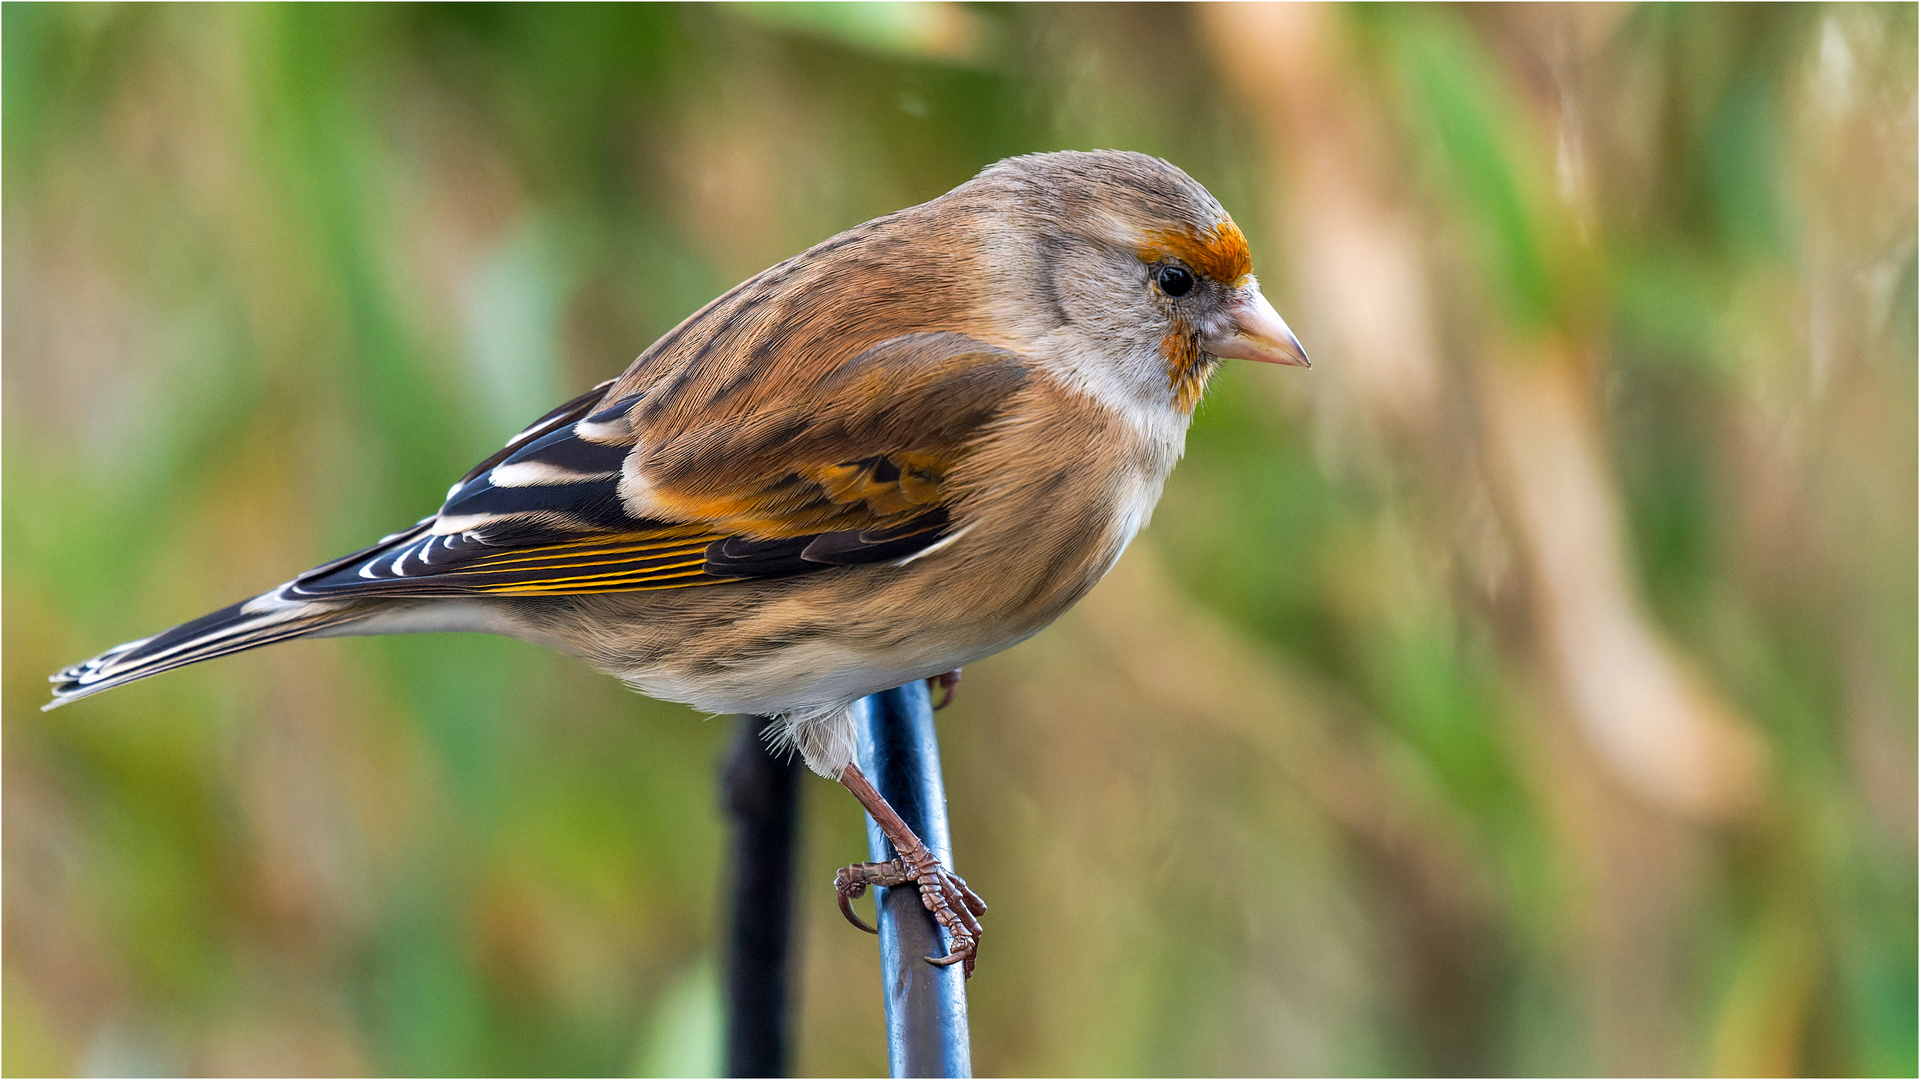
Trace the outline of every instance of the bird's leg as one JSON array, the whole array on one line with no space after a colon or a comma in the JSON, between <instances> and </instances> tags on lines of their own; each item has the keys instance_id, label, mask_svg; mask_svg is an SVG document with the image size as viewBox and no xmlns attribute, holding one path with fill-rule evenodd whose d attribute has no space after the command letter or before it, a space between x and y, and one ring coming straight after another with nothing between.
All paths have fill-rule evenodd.
<instances>
[{"instance_id":1,"label":"bird's leg","mask_svg":"<svg viewBox=\"0 0 1920 1080\"><path fill-rule=\"evenodd\" d=\"M988 907L958 876L947 870L856 767L849 763L840 778L875 821L900 856L884 862L854 864L838 871L834 879L841 909L853 924L869 932L878 932L854 915L849 901L862 895L870 885L893 887L911 883L917 886L922 903L949 935L949 954L942 958L925 958L940 967L960 963L969 977L974 967L982 929L979 919Z\"/></svg>"},{"instance_id":2,"label":"bird's leg","mask_svg":"<svg viewBox=\"0 0 1920 1080\"><path fill-rule=\"evenodd\" d=\"M942 710L952 702L962 677L962 669L956 669L928 679L929 689L941 691L941 698L931 707L936 711Z\"/></svg>"}]
</instances>

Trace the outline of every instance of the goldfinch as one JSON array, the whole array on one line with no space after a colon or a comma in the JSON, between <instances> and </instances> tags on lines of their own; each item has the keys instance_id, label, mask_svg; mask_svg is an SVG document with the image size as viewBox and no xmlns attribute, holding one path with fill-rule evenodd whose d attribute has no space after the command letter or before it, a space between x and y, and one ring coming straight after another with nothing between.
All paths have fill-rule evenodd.
<instances>
[{"instance_id":1,"label":"goldfinch","mask_svg":"<svg viewBox=\"0 0 1920 1080\"><path fill-rule=\"evenodd\" d=\"M780 737L818 773L846 784L887 833L901 859L847 868L837 880L843 902L870 884L914 884L951 941L946 962L973 966L985 904L931 855L855 767L850 704L871 693L951 671L1024 640L1052 622L1104 575L1152 513L1209 377L1224 357L1307 366L1305 351L1260 291L1243 234L1208 191L1176 167L1141 153L1109 151L1034 154L1000 161L945 195L852 228L751 278L702 308L644 351L624 373L543 416L453 485L439 511L359 552L304 572L276 589L57 672L50 708L172 668L292 638L446 631L505 633L576 655L646 694L711 712L778 715Z\"/></svg>"}]
</instances>

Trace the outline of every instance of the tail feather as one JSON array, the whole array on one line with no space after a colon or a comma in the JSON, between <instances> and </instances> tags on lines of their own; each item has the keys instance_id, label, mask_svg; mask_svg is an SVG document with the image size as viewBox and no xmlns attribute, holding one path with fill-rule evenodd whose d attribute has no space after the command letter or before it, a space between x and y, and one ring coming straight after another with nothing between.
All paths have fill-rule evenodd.
<instances>
[{"instance_id":1,"label":"tail feather","mask_svg":"<svg viewBox=\"0 0 1920 1080\"><path fill-rule=\"evenodd\" d=\"M94 658L65 668L51 676L53 700L41 707L46 711L101 691L190 664L310 634L364 617L368 613L362 604L301 602L281 599L275 591L233 605L147 638L120 645Z\"/></svg>"}]
</instances>

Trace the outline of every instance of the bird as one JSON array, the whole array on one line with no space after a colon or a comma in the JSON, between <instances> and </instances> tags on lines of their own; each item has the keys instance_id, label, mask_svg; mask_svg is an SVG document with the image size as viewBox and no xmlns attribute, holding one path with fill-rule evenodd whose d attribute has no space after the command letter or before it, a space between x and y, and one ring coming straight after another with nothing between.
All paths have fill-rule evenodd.
<instances>
[{"instance_id":1,"label":"bird","mask_svg":"<svg viewBox=\"0 0 1920 1080\"><path fill-rule=\"evenodd\" d=\"M645 694L710 712L776 716L775 742L851 792L896 848L897 859L845 867L834 879L842 910L860 926L847 902L870 885L913 885L949 940L937 964L975 967L986 904L908 828L857 767L851 704L872 693L949 673L1025 640L1055 620L1102 578L1151 516L1211 375L1228 358L1309 367L1308 355L1259 287L1245 235L1207 189L1169 161L1134 151L1041 152L999 160L943 195L845 230L727 290L649 346L620 374L542 416L452 485L442 506L416 523L249 599L58 671L48 709L167 670L295 638L452 631L505 634L572 654Z\"/></svg>"}]
</instances>

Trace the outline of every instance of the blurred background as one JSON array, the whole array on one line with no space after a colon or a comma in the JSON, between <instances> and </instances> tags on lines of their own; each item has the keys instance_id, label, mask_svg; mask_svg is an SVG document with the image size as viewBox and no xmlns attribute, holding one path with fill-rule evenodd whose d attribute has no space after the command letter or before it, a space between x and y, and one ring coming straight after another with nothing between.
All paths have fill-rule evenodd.
<instances>
[{"instance_id":1,"label":"blurred background","mask_svg":"<svg viewBox=\"0 0 1920 1080\"><path fill-rule=\"evenodd\" d=\"M4 10L4 1070L10 1074L710 1074L719 1061L716 963L724 842L714 777L737 723L643 700L577 663L507 639L453 636L298 643L190 669L43 715L48 671L266 588L431 511L452 479L549 406L622 369L645 345L725 287L843 228L947 190L1002 155L1113 146L1162 154L1208 185L1249 233L1263 282L1317 361L1311 373L1229 364L1216 379L1153 525L1084 604L1029 644L975 666L941 722L959 868L994 906L971 1007L981 1074L1914 1074L1916 1059L1916 26L1914 6L1002 7L889 3L698 6L6 6ZM829 874L865 851L852 799L813 777L805 781L797 1067L811 1074L885 1073L876 947L834 911Z\"/></svg>"}]
</instances>

